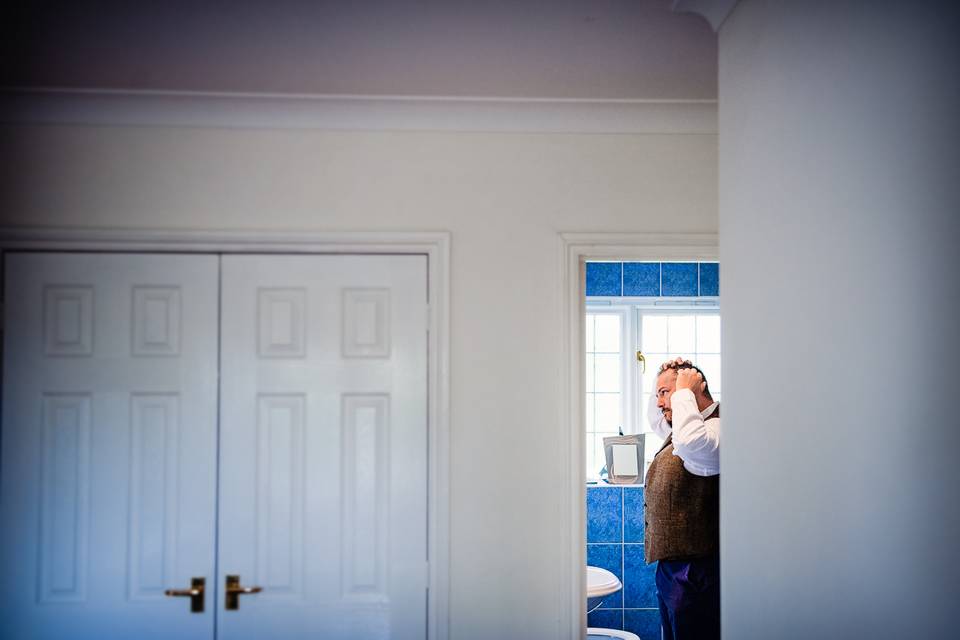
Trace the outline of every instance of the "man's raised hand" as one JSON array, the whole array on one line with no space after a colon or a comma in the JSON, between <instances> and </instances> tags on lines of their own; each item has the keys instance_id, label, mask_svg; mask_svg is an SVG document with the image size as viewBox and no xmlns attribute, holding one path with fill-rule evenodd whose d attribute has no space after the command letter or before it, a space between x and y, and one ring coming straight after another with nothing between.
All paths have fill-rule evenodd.
<instances>
[{"instance_id":1,"label":"man's raised hand","mask_svg":"<svg viewBox=\"0 0 960 640\"><path fill-rule=\"evenodd\" d=\"M706 384L700 372L692 368L679 369L676 384L676 390L685 389L689 389L697 396L701 395L705 392Z\"/></svg>"}]
</instances>

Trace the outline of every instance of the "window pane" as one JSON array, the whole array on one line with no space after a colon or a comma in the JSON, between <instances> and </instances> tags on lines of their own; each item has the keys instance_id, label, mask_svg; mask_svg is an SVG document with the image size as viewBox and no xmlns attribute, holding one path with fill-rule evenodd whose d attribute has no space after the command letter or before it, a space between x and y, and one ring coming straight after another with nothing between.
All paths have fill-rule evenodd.
<instances>
[{"instance_id":1,"label":"window pane","mask_svg":"<svg viewBox=\"0 0 960 640\"><path fill-rule=\"evenodd\" d=\"M719 315L700 315L696 317L697 333L697 348L700 353L720 353L720 319Z\"/></svg>"},{"instance_id":2,"label":"window pane","mask_svg":"<svg viewBox=\"0 0 960 640\"><path fill-rule=\"evenodd\" d=\"M593 445L592 449L593 455L592 470L594 477L598 476L600 471L605 465L605 455L603 445L603 440L604 434L594 434L593 439Z\"/></svg>"},{"instance_id":3,"label":"window pane","mask_svg":"<svg viewBox=\"0 0 960 640\"><path fill-rule=\"evenodd\" d=\"M595 366L593 354L587 354L585 360L585 388L587 392L592 392L595 390L594 375Z\"/></svg>"},{"instance_id":4,"label":"window pane","mask_svg":"<svg viewBox=\"0 0 960 640\"><path fill-rule=\"evenodd\" d=\"M596 326L595 343L595 352L615 353L619 354L620 350L621 322L621 317L616 314L597 314L595 321Z\"/></svg>"},{"instance_id":5,"label":"window pane","mask_svg":"<svg viewBox=\"0 0 960 640\"><path fill-rule=\"evenodd\" d=\"M621 389L620 385L621 359L619 354L598 354L593 357L595 370L594 385L594 390L600 392L619 392Z\"/></svg>"},{"instance_id":6,"label":"window pane","mask_svg":"<svg viewBox=\"0 0 960 640\"><path fill-rule=\"evenodd\" d=\"M587 433L586 436L585 448L586 454L586 474L587 478L596 478L598 475L599 468L596 464L595 435L592 433Z\"/></svg>"},{"instance_id":7,"label":"window pane","mask_svg":"<svg viewBox=\"0 0 960 640\"><path fill-rule=\"evenodd\" d=\"M643 383L642 392L649 392L653 390L660 367L664 362L670 359L669 354L662 352L657 352L653 353L644 353L647 360L647 372L643 377Z\"/></svg>"},{"instance_id":8,"label":"window pane","mask_svg":"<svg viewBox=\"0 0 960 640\"><path fill-rule=\"evenodd\" d=\"M585 419L586 429L589 433L595 429L594 424L594 393L587 393L585 403Z\"/></svg>"},{"instance_id":9,"label":"window pane","mask_svg":"<svg viewBox=\"0 0 960 640\"><path fill-rule=\"evenodd\" d=\"M649 422L650 400L653 396L656 377L661 364L679 357L691 360L703 370L709 381L711 392L715 400L720 400L720 333L721 321L718 313L685 313L678 311L668 315L640 312L642 348L647 361L646 372L640 376L638 402L639 428L645 435L645 458L648 466L664 441L653 433Z\"/></svg>"},{"instance_id":10,"label":"window pane","mask_svg":"<svg viewBox=\"0 0 960 640\"><path fill-rule=\"evenodd\" d=\"M590 352L594 351L594 341L595 319L595 314L587 314L586 317L585 333L586 345L586 351Z\"/></svg>"},{"instance_id":11,"label":"window pane","mask_svg":"<svg viewBox=\"0 0 960 640\"><path fill-rule=\"evenodd\" d=\"M644 449L645 449L644 454L645 460L648 464L652 461L656 454L663 445L664 440L652 432L645 434Z\"/></svg>"},{"instance_id":12,"label":"window pane","mask_svg":"<svg viewBox=\"0 0 960 640\"><path fill-rule=\"evenodd\" d=\"M698 356L696 363L700 368L706 377L712 394L715 392L719 393L721 390L721 382L720 359L719 355L709 354L711 355L702 355Z\"/></svg>"},{"instance_id":13,"label":"window pane","mask_svg":"<svg viewBox=\"0 0 960 640\"><path fill-rule=\"evenodd\" d=\"M652 394L645 391L640 395L640 417L639 432L645 432L650 430L649 414L649 410Z\"/></svg>"},{"instance_id":14,"label":"window pane","mask_svg":"<svg viewBox=\"0 0 960 640\"><path fill-rule=\"evenodd\" d=\"M696 349L695 318L692 314L684 316L669 316L668 321L668 351L680 354L685 354L684 357L689 358L693 356Z\"/></svg>"},{"instance_id":15,"label":"window pane","mask_svg":"<svg viewBox=\"0 0 960 640\"><path fill-rule=\"evenodd\" d=\"M622 425L621 408L622 402L620 393L603 393L595 395L595 405L596 409L595 418L595 430L599 432L603 431L617 433Z\"/></svg>"},{"instance_id":16,"label":"window pane","mask_svg":"<svg viewBox=\"0 0 960 640\"><path fill-rule=\"evenodd\" d=\"M648 352L665 352L668 350L667 345L667 317L662 315L644 315L642 319L642 344L641 349L645 354Z\"/></svg>"}]
</instances>

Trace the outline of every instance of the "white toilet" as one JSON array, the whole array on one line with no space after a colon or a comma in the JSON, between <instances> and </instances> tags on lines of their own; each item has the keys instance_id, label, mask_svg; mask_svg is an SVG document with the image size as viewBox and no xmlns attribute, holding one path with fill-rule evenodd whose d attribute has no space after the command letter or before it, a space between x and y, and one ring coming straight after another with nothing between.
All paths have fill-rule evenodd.
<instances>
[{"instance_id":1,"label":"white toilet","mask_svg":"<svg viewBox=\"0 0 960 640\"><path fill-rule=\"evenodd\" d=\"M621 589L622 585L620 581L614 574L607 570L599 567L587 566L587 602L588 612L597 608L604 597ZM621 630L590 627L588 631L587 640L640 640L636 634Z\"/></svg>"},{"instance_id":2,"label":"white toilet","mask_svg":"<svg viewBox=\"0 0 960 640\"><path fill-rule=\"evenodd\" d=\"M636 634L621 630L597 628L588 628L587 640L640 640Z\"/></svg>"}]
</instances>

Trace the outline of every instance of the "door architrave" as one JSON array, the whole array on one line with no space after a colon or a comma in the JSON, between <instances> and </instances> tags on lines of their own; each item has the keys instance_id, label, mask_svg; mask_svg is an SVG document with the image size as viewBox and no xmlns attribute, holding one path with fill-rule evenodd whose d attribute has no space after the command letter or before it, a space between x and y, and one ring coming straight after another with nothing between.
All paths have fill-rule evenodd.
<instances>
[{"instance_id":1,"label":"door architrave","mask_svg":"<svg viewBox=\"0 0 960 640\"><path fill-rule=\"evenodd\" d=\"M567 496L561 507L562 553L558 596L561 615L558 637L579 640L586 637L586 540L585 421L583 399L585 395L585 262L592 260L623 261L712 261L718 259L718 236L714 234L576 233L560 233L559 238L559 291L561 327L561 364L560 387L559 424L567 431L567 438L560 438L563 475L562 487L566 488Z\"/></svg>"}]
</instances>

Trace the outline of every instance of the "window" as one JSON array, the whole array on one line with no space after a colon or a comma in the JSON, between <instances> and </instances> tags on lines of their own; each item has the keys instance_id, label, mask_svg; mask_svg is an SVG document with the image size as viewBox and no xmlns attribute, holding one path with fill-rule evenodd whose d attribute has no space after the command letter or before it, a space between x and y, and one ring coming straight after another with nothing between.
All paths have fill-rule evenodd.
<instances>
[{"instance_id":1,"label":"window","mask_svg":"<svg viewBox=\"0 0 960 640\"><path fill-rule=\"evenodd\" d=\"M624 308L586 313L586 425L587 477L596 478L604 464L603 437L617 436L624 427L627 410L629 368L627 368L630 339L628 310Z\"/></svg>"},{"instance_id":2,"label":"window","mask_svg":"<svg viewBox=\"0 0 960 640\"><path fill-rule=\"evenodd\" d=\"M720 321L719 310L713 309L700 311L675 309L665 310L637 308L638 330L637 343L646 360L646 371L640 375L637 390L639 397L639 432L646 433L645 446L645 456L648 464L662 445L662 440L650 430L648 415L653 389L660 364L679 356L691 360L703 371L714 399L719 401L721 392L720 363Z\"/></svg>"},{"instance_id":3,"label":"window","mask_svg":"<svg viewBox=\"0 0 960 640\"><path fill-rule=\"evenodd\" d=\"M586 472L588 480L596 479L604 465L603 438L624 433L645 433L645 457L648 465L663 443L651 430L648 419L649 405L659 365L665 361L680 356L694 361L706 375L713 398L719 402L721 395L720 360L720 315L716 304L670 302L668 308L659 300L646 299L635 304L623 305L613 304L608 300L589 300L586 316ZM645 356L646 370L642 369L636 356L638 351ZM621 297L615 302L628 302Z\"/></svg>"}]
</instances>

